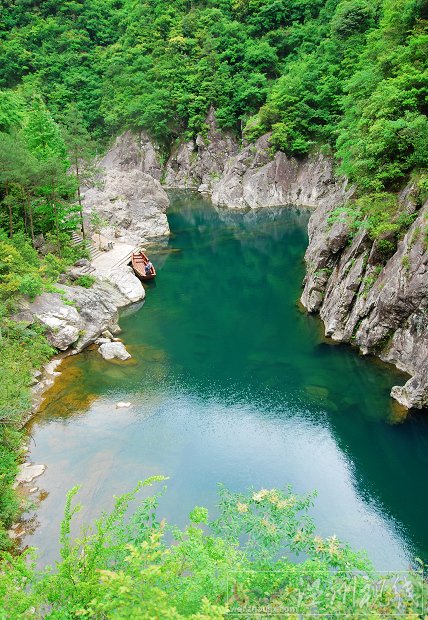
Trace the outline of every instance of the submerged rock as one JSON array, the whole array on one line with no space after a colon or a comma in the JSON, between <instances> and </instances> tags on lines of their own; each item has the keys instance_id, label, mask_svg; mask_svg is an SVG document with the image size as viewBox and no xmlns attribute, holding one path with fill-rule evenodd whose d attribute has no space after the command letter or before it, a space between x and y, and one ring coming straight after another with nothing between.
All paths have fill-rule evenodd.
<instances>
[{"instance_id":1,"label":"submerged rock","mask_svg":"<svg viewBox=\"0 0 428 620\"><path fill-rule=\"evenodd\" d=\"M43 474L46 469L46 465L38 464L25 463L20 466L19 472L16 478L16 483L18 484L29 483L36 478Z\"/></svg>"},{"instance_id":2,"label":"submerged rock","mask_svg":"<svg viewBox=\"0 0 428 620\"><path fill-rule=\"evenodd\" d=\"M118 359L123 361L127 360L132 357L121 342L111 342L109 343L105 343L100 346L98 350L102 357L106 360Z\"/></svg>"}]
</instances>

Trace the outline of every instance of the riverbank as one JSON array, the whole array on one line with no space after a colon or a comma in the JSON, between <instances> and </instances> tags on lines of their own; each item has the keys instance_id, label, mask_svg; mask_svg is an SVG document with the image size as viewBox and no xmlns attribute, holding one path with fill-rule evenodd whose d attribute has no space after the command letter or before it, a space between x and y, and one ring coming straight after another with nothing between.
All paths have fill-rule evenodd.
<instances>
[{"instance_id":1,"label":"riverbank","mask_svg":"<svg viewBox=\"0 0 428 620\"><path fill-rule=\"evenodd\" d=\"M426 215L428 203L424 204L424 193L416 178L398 195L386 194L364 198L364 208L359 207L359 199L354 199L355 190L345 179L336 177L332 158L319 152L299 160L287 157L282 152L271 153L268 133L252 144L241 146L233 135L218 129L214 109L206 117L206 134L188 142L177 142L166 163L162 163L158 150L145 133L135 134L128 132L118 137L104 159L113 169L113 176L124 167L128 174L136 170L160 180L166 188L192 189L210 197L215 205L244 210L289 205L311 207L314 212L309 224L310 243L306 256L307 268L301 302L309 312L320 314L325 327L325 334L335 340L356 346L362 354L372 354L392 364L410 376L405 386L395 386L390 394L402 406L408 409L428 407L428 326L425 318L428 306L428 286L425 275L428 263L428 245L426 241ZM389 204L385 208L382 204L382 198Z\"/></svg>"},{"instance_id":2,"label":"riverbank","mask_svg":"<svg viewBox=\"0 0 428 620\"><path fill-rule=\"evenodd\" d=\"M263 136L255 144L240 148L234 139L217 130L214 113L212 109L207 119L208 135L194 142L183 143L174 150L164 166L160 163L159 152L147 136L128 132L117 138L113 146L100 162L100 171L95 185L85 190L82 198L87 223L94 210L104 223L98 230L99 242L106 250L112 243L115 249L103 253L93 262L99 280L93 287L93 295L74 291L66 302L54 295L32 304L33 316L44 324L55 347L75 354L93 342L106 330L115 331L117 327L117 309L140 298L132 292L132 275L125 266L136 240L164 239L169 230L165 214L169 200L158 179L167 187L191 188L210 196L215 204L239 210L253 210L292 203L311 207L314 211L310 224L310 244L307 254L307 271L302 301L310 312L318 312L321 306L308 301L315 292L324 307L337 308L338 304L330 299L328 280L352 238L346 223L340 222L331 229L330 216L352 196L354 189L335 177L332 160L320 154L309 157L300 162L280 154L270 155L268 136ZM395 386L390 394L407 408L426 406L426 378L423 373L426 347L424 328L414 331L414 324L422 325L416 315L409 320L406 333L396 335L395 355L385 355L379 348L377 341L370 347L356 339L354 332L347 336L331 330L322 311L327 333L337 340L359 345L364 353L373 353L413 376L405 387ZM366 305L359 303L361 318L368 307L376 308L376 291L384 288L378 263L373 270L366 259L372 255L366 236L364 242L358 241L363 256L358 264L364 266L362 272L348 274L356 259L352 249L334 282L346 292L344 298L349 300L343 316L350 311L354 299L367 299L369 290L373 287L373 292ZM405 270L407 283L420 268L421 260L404 261L401 248L385 272L392 280L392 274ZM403 244L417 257L424 256L423 233L418 239L414 231L423 229L423 212ZM398 287L395 305L413 307L409 300L415 293L415 285L403 291ZM393 332L400 324L392 305L393 326L388 328L388 339L383 333L379 336L381 344L391 346ZM426 292L418 279L417 297L426 300ZM118 270L108 265L108 257L118 257ZM127 301L116 299L111 306L107 300L115 299L118 291ZM56 375L50 375L44 379L48 388ZM412 351L402 343L410 338L413 346ZM410 204L411 192L405 192L402 197ZM70 305L78 306L81 311L71 310ZM380 315L377 320L382 323L384 317Z\"/></svg>"},{"instance_id":3,"label":"riverbank","mask_svg":"<svg viewBox=\"0 0 428 620\"><path fill-rule=\"evenodd\" d=\"M195 504L207 506L214 519L218 481L234 489L292 485L297 494L317 489L319 494L313 516L325 533L332 533L367 551L379 569L405 569L414 556L425 557L428 549L425 524L426 501L416 495L423 482L426 427L423 417L410 414L403 425L388 394L392 386L404 377L382 361L361 358L349 347L326 343L319 318L301 311L297 303L305 270L303 257L307 244L308 210L291 207L240 211L215 207L196 192L175 192L171 197L169 251L150 252L159 274L148 292L143 309L121 319L122 337L132 357L132 365L107 364L92 347L65 360L62 373L29 429L33 437L29 459L48 466L38 485L49 494L36 511L39 527L23 543L40 548L41 563L54 563L57 546L51 535L61 520L64 490L82 483L79 499L86 508L77 518L76 535L80 524L89 522L111 507L112 496L153 474L170 476L168 498L162 498L159 515L182 525ZM117 409L120 401L132 403L129 408Z\"/></svg>"},{"instance_id":4,"label":"riverbank","mask_svg":"<svg viewBox=\"0 0 428 620\"><path fill-rule=\"evenodd\" d=\"M83 266L74 266L60 278L62 282L57 292L44 292L33 300L20 299L19 308L13 316L15 324L27 330L36 324L41 331L51 354L56 351L55 355L39 369L31 371L32 379L28 388L31 392L31 404L23 408L14 422L17 431L14 444L9 457L14 460L14 468L8 467L8 482L13 506L12 519L16 517L19 511L25 511L31 503L41 499L36 479L44 472L45 464L28 462L29 445L24 433L23 443L19 433L42 405L46 392L52 387L60 375L57 369L66 356L75 355L94 343L98 343L103 357L109 357L102 347L111 342L111 347L122 347L121 351L114 351L114 355L124 356L125 348L117 337L121 330L118 324L120 309L141 303L145 296L144 287L127 264L130 246L116 243L113 251L95 252L96 256L91 262L85 260ZM14 541L19 541L26 533L31 524L26 527L20 522L11 523L10 518L7 524L9 537ZM89 288L77 285L83 268L85 273L90 273ZM17 488L17 494L12 491L12 487Z\"/></svg>"}]
</instances>

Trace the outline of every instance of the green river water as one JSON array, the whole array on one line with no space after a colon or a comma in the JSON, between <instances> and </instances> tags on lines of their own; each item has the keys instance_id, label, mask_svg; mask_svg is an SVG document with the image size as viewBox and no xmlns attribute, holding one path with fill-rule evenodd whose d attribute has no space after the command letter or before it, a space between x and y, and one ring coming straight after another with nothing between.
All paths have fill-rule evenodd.
<instances>
[{"instance_id":1,"label":"green river water","mask_svg":"<svg viewBox=\"0 0 428 620\"><path fill-rule=\"evenodd\" d=\"M47 464L46 474L37 480L44 497L37 509L34 531L23 542L39 547L44 562L58 557L58 530L66 491L76 484L83 484L79 497L86 507L79 518L87 521L112 504L112 495L130 490L137 481L159 472L170 477L167 493L161 501L160 513L182 526L193 505L207 505L214 514L218 482L235 489L292 486L298 494L316 489L319 494L312 512L321 535L336 534L357 549L365 548L379 569L405 569L416 555L428 559L427 507L428 419L421 414L403 418L388 396L392 384L405 382L406 377L373 359L362 358L351 347L326 343L319 318L308 316L298 305L304 271L303 257L307 242L308 211L293 208L271 209L246 213L215 209L195 194L174 194L169 217L172 235L167 246L150 249L150 255L158 270L157 280L148 286L144 307L121 318L122 336L134 359L124 364L107 363L94 349L65 361L62 376L48 395L47 404L31 425L31 461ZM131 401L130 409L116 409L117 401Z\"/></svg>"}]
</instances>

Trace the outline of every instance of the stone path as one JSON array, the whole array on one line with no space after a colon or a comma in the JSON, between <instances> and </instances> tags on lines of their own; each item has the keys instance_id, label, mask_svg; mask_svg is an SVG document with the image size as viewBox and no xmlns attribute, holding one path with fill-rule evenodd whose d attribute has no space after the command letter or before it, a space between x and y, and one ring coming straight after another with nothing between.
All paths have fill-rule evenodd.
<instances>
[{"instance_id":1,"label":"stone path","mask_svg":"<svg viewBox=\"0 0 428 620\"><path fill-rule=\"evenodd\" d=\"M136 250L135 246L115 241L113 243L113 249L106 251L98 250L98 245L92 240L87 240L90 245L89 250L92 268L88 268L88 273L95 273L101 276L106 276L115 268L126 265L130 262L131 254ZM83 241L82 237L77 233L72 233L72 242L75 246Z\"/></svg>"},{"instance_id":2,"label":"stone path","mask_svg":"<svg viewBox=\"0 0 428 620\"><path fill-rule=\"evenodd\" d=\"M127 244L115 242L112 250L102 252L94 258L91 257L91 262L97 274L106 276L114 269L121 266L126 265L130 262L132 252L136 250L135 246Z\"/></svg>"}]
</instances>

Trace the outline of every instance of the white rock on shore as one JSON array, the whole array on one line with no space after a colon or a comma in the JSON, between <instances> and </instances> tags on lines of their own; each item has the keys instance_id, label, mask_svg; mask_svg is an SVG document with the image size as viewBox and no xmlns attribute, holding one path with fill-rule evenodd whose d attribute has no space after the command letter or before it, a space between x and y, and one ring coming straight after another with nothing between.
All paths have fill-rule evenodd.
<instances>
[{"instance_id":1,"label":"white rock on shore","mask_svg":"<svg viewBox=\"0 0 428 620\"><path fill-rule=\"evenodd\" d=\"M101 344L98 350L102 357L106 360L118 359L123 361L127 360L132 357L121 342L111 342L107 343Z\"/></svg>"},{"instance_id":2,"label":"white rock on shore","mask_svg":"<svg viewBox=\"0 0 428 620\"><path fill-rule=\"evenodd\" d=\"M46 465L38 464L25 463L21 465L21 466L18 474L16 478L16 483L19 484L29 483L36 478L43 474L46 469Z\"/></svg>"},{"instance_id":3,"label":"white rock on shore","mask_svg":"<svg viewBox=\"0 0 428 620\"><path fill-rule=\"evenodd\" d=\"M124 296L132 302L136 302L144 298L145 294L144 288L140 280L135 275L132 268L130 266L126 266L111 271L108 278L118 289Z\"/></svg>"},{"instance_id":4,"label":"white rock on shore","mask_svg":"<svg viewBox=\"0 0 428 620\"><path fill-rule=\"evenodd\" d=\"M62 285L63 296L57 293L44 293L36 298L33 303L23 302L21 309L15 316L16 320L30 324L37 321L46 327L46 336L48 340L55 348L64 351L73 346L75 350L80 351L93 342L106 330L117 331L118 315L118 309L144 299L145 291L139 280L133 275L131 268L126 266L116 270L111 279L105 278L96 281L92 287L88 289L78 286L70 286Z\"/></svg>"}]
</instances>

